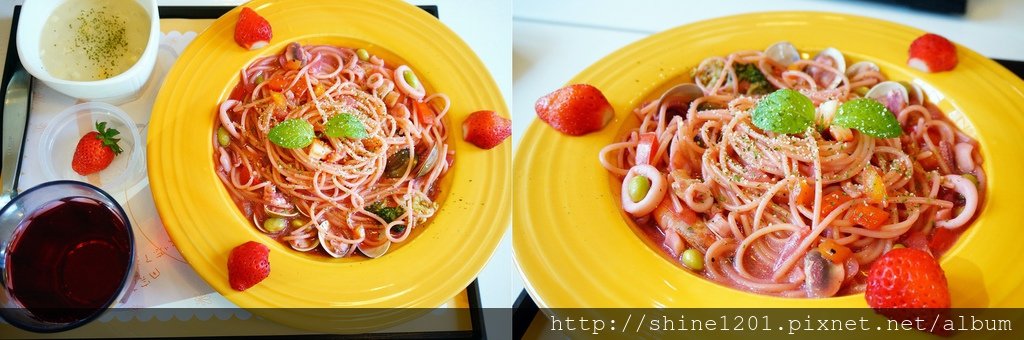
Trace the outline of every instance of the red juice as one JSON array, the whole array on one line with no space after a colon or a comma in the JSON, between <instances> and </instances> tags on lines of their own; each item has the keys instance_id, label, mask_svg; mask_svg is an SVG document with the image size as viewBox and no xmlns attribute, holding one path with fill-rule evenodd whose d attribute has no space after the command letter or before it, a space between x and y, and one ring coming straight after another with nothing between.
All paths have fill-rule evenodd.
<instances>
[{"instance_id":1,"label":"red juice","mask_svg":"<svg viewBox=\"0 0 1024 340\"><path fill-rule=\"evenodd\" d=\"M131 262L131 245L126 222L109 207L94 199L82 197L72 197L49 203L35 212L19 226L6 259L11 292L16 299L38 319L50 322L71 322L87 318L103 308L118 292Z\"/></svg>"}]
</instances>

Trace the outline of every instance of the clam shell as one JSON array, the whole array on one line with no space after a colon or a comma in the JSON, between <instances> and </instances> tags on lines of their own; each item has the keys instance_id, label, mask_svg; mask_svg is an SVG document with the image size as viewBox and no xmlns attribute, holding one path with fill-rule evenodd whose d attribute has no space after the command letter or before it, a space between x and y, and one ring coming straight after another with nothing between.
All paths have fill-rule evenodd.
<instances>
[{"instance_id":1,"label":"clam shell","mask_svg":"<svg viewBox=\"0 0 1024 340\"><path fill-rule=\"evenodd\" d=\"M908 102L910 105L921 104L925 102L925 96L922 88L917 84L904 81L899 81L900 84L904 86L908 93Z\"/></svg>"},{"instance_id":2,"label":"clam shell","mask_svg":"<svg viewBox=\"0 0 1024 340\"><path fill-rule=\"evenodd\" d=\"M281 212L271 209L266 205L264 205L264 209L266 213L273 216L289 218L298 216L298 211L296 210L291 211L293 212L287 213Z\"/></svg>"},{"instance_id":3,"label":"clam shell","mask_svg":"<svg viewBox=\"0 0 1024 340\"><path fill-rule=\"evenodd\" d=\"M845 73L847 69L844 55L838 50L832 47L828 47L817 54L813 59L817 59L820 57L828 57L834 61L834 67L841 73Z\"/></svg>"},{"instance_id":4,"label":"clam shell","mask_svg":"<svg viewBox=\"0 0 1024 340\"><path fill-rule=\"evenodd\" d=\"M804 289L808 296L814 298L830 297L836 294L845 278L845 269L843 265L838 265L834 264L829 260L824 258L818 249L811 249L805 256L804 271L806 278L804 285Z\"/></svg>"},{"instance_id":5,"label":"clam shell","mask_svg":"<svg viewBox=\"0 0 1024 340\"><path fill-rule=\"evenodd\" d=\"M845 72L848 77L852 77L859 73L871 71L879 72L880 68L874 62L866 61L862 61L853 64L848 67Z\"/></svg>"},{"instance_id":6,"label":"clam shell","mask_svg":"<svg viewBox=\"0 0 1024 340\"><path fill-rule=\"evenodd\" d=\"M320 243L318 238L314 238L310 240L308 239L301 239L293 240L289 241L289 245L294 249L298 251L305 252L310 251L318 247ZM301 244L297 242L302 242Z\"/></svg>"},{"instance_id":7,"label":"clam shell","mask_svg":"<svg viewBox=\"0 0 1024 340\"><path fill-rule=\"evenodd\" d=\"M385 254L389 250L391 243L388 239L385 242L379 245L371 247L369 246L365 246L361 242L357 247L361 253L370 258L377 258Z\"/></svg>"},{"instance_id":8,"label":"clam shell","mask_svg":"<svg viewBox=\"0 0 1024 340\"><path fill-rule=\"evenodd\" d=\"M318 232L318 239L324 250L332 257L339 258L348 256L352 251L354 247L351 245L343 242L327 239L327 228L320 228Z\"/></svg>"},{"instance_id":9,"label":"clam shell","mask_svg":"<svg viewBox=\"0 0 1024 340\"><path fill-rule=\"evenodd\" d=\"M845 58L839 50L829 47L818 53L813 59L816 61L825 58L831 59L833 61L832 66L840 73L845 74L846 70L846 63ZM835 88L842 82L842 78L838 76L834 76L831 80L825 87L828 88ZM823 72L828 72L823 70L810 75L820 84L820 80L817 78L823 75L833 75L831 72L825 73Z\"/></svg>"},{"instance_id":10,"label":"clam shell","mask_svg":"<svg viewBox=\"0 0 1024 340\"><path fill-rule=\"evenodd\" d=\"M773 44L764 50L764 52L768 58L784 66L788 66L800 60L801 59L799 51L792 44L787 41L783 41Z\"/></svg>"},{"instance_id":11,"label":"clam shell","mask_svg":"<svg viewBox=\"0 0 1024 340\"><path fill-rule=\"evenodd\" d=\"M877 84L868 91L865 97L877 100L887 107L891 112L896 113L900 112L903 108L907 106L909 102L908 89L898 82L892 81L886 81L881 83Z\"/></svg>"}]
</instances>

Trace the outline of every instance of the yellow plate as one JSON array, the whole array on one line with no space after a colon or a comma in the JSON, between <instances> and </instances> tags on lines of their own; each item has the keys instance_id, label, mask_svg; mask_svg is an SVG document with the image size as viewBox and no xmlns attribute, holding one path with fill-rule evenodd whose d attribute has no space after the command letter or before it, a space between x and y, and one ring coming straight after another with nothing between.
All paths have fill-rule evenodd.
<instances>
[{"instance_id":1,"label":"yellow plate","mask_svg":"<svg viewBox=\"0 0 1024 340\"><path fill-rule=\"evenodd\" d=\"M564 136L538 120L531 125L521 143L515 159L515 183L513 240L515 257L532 296L544 307L866 307L862 294L823 299L786 299L743 292L707 281L669 262L633 228L619 208L619 194L612 190L608 173L598 164L598 150L620 137L625 126L634 127L636 119L627 119L636 106L675 79L688 77L688 71L704 58L744 50L761 50L779 40L788 40L804 53L833 46L854 59L875 61L890 79L914 81L967 133L980 139L989 192L979 218L940 262L949 278L953 307L1024 306L1024 271L1016 270L1024 260L1024 242L1020 242L1020 196L1024 189L1024 160L1019 157L1020 136L1024 128L1024 82L993 61L958 45L959 65L951 72L928 74L906 67L907 53L911 41L926 32L890 22L842 14L803 12L772 12L725 17L686 25L650 36L605 57L575 77L569 83L588 83L600 88L616 110L616 118L601 131L581 137Z\"/></svg>"},{"instance_id":2,"label":"yellow plate","mask_svg":"<svg viewBox=\"0 0 1024 340\"><path fill-rule=\"evenodd\" d=\"M241 6L219 18L189 45L168 74L154 105L148 136L148 166L153 195L162 220L175 245L201 277L225 297L243 308L357 307L362 308L391 307L436 308L468 286L492 254L511 217L510 147L508 143L486 151L462 141L460 123L469 113L487 108L507 117L507 109L496 85L480 60L457 35L425 11L400 1L357 0L324 2L311 0L285 1L262 0L245 4L266 18L274 29L270 46L250 52L234 43L233 31ZM434 91L449 94L452 105L447 117L450 135L448 142L456 152L455 163L446 176L441 208L432 221L402 247L378 259L332 259L299 253L258 232L236 207L215 173L211 140L218 104L227 98L239 79L239 71L258 57L278 53L291 42L326 44L357 44L373 53L401 56ZM359 332L396 324L411 317L396 310L379 310L359 318L330 317L325 311L293 310L273 313L278 321L302 327L313 325L330 331ZM231 248L253 239L270 246L271 277L242 293L229 288L226 264Z\"/></svg>"}]
</instances>

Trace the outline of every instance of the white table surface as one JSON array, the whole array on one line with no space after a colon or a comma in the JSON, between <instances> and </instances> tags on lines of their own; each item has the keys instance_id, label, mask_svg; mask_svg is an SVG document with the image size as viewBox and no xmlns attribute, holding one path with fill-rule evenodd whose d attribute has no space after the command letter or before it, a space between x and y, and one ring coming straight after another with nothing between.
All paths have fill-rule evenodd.
<instances>
[{"instance_id":1,"label":"white table surface","mask_svg":"<svg viewBox=\"0 0 1024 340\"><path fill-rule=\"evenodd\" d=\"M410 3L418 5L438 5L440 20L459 35L476 53L488 68L503 94L505 103L512 103L511 56L511 4L504 0L469 1L465 0L409 0ZM497 249L478 277L483 308L507 308L512 305L514 297L519 292L511 287L514 270L512 265L511 234L507 229ZM14 5L21 5L26 0L1 0L0 5L0 59L6 56ZM218 0L212 1L190 0L157 0L160 6L233 6L246 2L238 0ZM4 65L0 61L0 73ZM493 330L498 327L486 327Z\"/></svg>"},{"instance_id":2,"label":"white table surface","mask_svg":"<svg viewBox=\"0 0 1024 340\"><path fill-rule=\"evenodd\" d=\"M1024 61L1024 0L969 0L967 14L963 16L953 16L914 11L901 7L859 1L797 0L702 0L698 1L656 0L599 1L593 0L515 0L513 6L513 127L513 146L517 148L527 126L535 120L533 106L536 99L562 86L572 77L601 58L633 42L656 32L693 22L728 15L760 11L807 10L837 12L872 17L897 22L939 34L989 57ZM520 275L513 275L512 289L520 292L525 283Z\"/></svg>"}]
</instances>

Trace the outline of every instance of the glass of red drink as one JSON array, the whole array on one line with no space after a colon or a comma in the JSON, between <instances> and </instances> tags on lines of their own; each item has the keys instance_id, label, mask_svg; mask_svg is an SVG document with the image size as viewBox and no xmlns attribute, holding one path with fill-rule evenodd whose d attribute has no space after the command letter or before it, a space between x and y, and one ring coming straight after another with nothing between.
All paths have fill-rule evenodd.
<instances>
[{"instance_id":1,"label":"glass of red drink","mask_svg":"<svg viewBox=\"0 0 1024 340\"><path fill-rule=\"evenodd\" d=\"M71 181L55 181L42 184L19 194L0 210L0 305L0 317L20 328L36 332L55 332L67 330L83 325L96 318L121 297L134 268L134 238L129 219L115 199L101 189L86 183Z\"/></svg>"}]
</instances>

